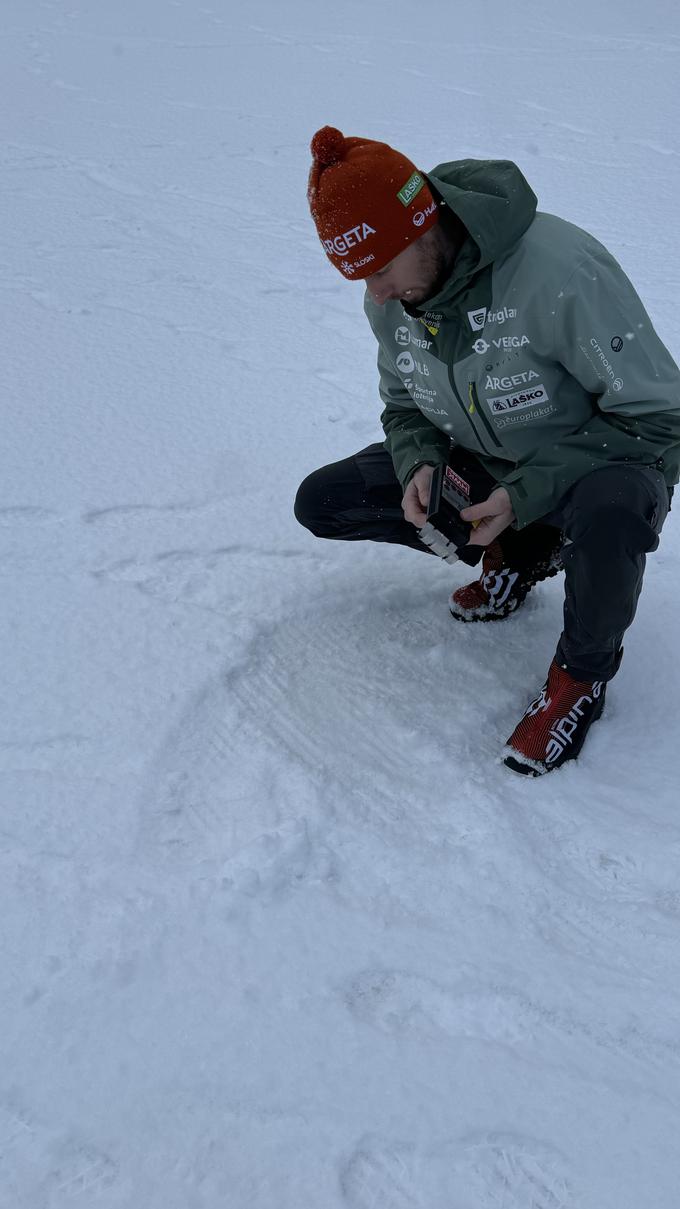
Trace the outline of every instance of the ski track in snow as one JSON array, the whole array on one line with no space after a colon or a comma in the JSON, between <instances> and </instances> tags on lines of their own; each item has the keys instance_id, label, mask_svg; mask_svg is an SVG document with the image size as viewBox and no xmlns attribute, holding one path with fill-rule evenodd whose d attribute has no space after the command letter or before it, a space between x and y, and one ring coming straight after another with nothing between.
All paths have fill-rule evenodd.
<instances>
[{"instance_id":1,"label":"ski track in snow","mask_svg":"<svg viewBox=\"0 0 680 1209\"><path fill-rule=\"evenodd\" d=\"M441 819L422 787L424 769L447 768L447 750L439 741L436 714L412 718L410 688L423 664L439 653L441 637L453 648L458 635L447 618L432 620L384 599L357 605L353 590L335 589L330 610L325 598L305 611L259 627L237 663L203 688L154 761L151 779L158 789L144 823L150 837L157 826L156 840L195 860L210 859L220 832L228 850L232 815L249 796L265 803L277 802L285 818L299 817L300 800L327 825L354 823L402 841L416 832L422 842L437 845L454 834L461 843L488 844L490 809L495 827L502 824L492 792L468 803L459 783L455 814ZM620 933L625 946L637 924L647 929L655 911L660 941L664 940L663 916L673 917L675 898L655 885L655 879L673 876L680 836L667 846L663 863L652 842L647 870L643 850L620 853L606 852L606 828L599 847L596 832L575 840L557 823L521 815L513 824L515 853L504 851L530 889L544 898L534 915L544 934L582 951L585 940L593 957L601 958ZM231 547L206 554L191 550L166 552L150 564L127 560L100 573L161 599L201 607L225 608L230 590L224 575L253 556L247 548ZM398 682L391 677L379 645L373 649L369 635L381 628L401 630ZM302 551L269 551L268 558L297 558L304 576L314 569ZM458 750L465 739L449 735L448 750ZM276 771L284 761L288 783L278 784ZM318 684L323 683L326 707L320 709ZM485 784L467 770L476 791ZM389 739L397 731L403 740L394 748ZM459 663L468 657L465 650L455 652ZM501 784L514 793L503 772ZM549 900L541 893L550 885Z\"/></svg>"},{"instance_id":2,"label":"ski track in snow","mask_svg":"<svg viewBox=\"0 0 680 1209\"><path fill-rule=\"evenodd\" d=\"M435 858L444 838L472 861L504 862L497 875L523 883L524 930L610 974L670 979L667 944L674 931L675 896L654 887L662 870L657 853L647 874L642 856L612 855L591 846L597 840L567 841L558 828L549 846L525 819L515 848L493 849L481 799L444 822L432 817L430 796L422 793L422 769L442 758L437 744L405 722L409 697L379 692L382 655L372 653L354 612L337 593L333 613L320 618L315 610L256 634L240 665L206 687L157 758L152 777L156 790L145 804L143 835L150 852L156 845L181 868L200 867L239 899L271 900L309 882L324 884L350 906L374 907L376 871L381 869L390 889L380 905L400 918L423 919L417 887L409 889L399 854L415 842L424 860ZM350 1013L391 1033L414 1030L418 1036L467 1036L521 1051L541 1033L609 1052L615 1058L680 1069L680 1041L638 1025L617 1030L603 1021L580 1019L558 1006L533 1002L515 991L462 985L458 991L400 972L368 969L353 979L342 994ZM425 621L405 626L399 679L407 686L417 674L431 627ZM338 852L350 844L353 824L378 845L350 872ZM430 871L430 889L439 888L446 918L451 904L451 864ZM321 675L329 710L321 712L314 686ZM388 737L400 729L403 743L388 755ZM328 736L343 718L341 742L329 746ZM677 853L667 853L667 876L672 878ZM427 922L435 929L446 926L435 910ZM396 858L383 850L385 838L398 847ZM492 801L495 829L506 826ZM642 968L636 940L647 950ZM469 896L472 888L463 881L457 891ZM357 695L357 683L372 687ZM423 762L412 760L417 747Z\"/></svg>"},{"instance_id":3,"label":"ski track in snow","mask_svg":"<svg viewBox=\"0 0 680 1209\"><path fill-rule=\"evenodd\" d=\"M150 560L133 558L125 559L97 569L93 574L98 579L131 584L143 594L160 600L220 613L240 605L234 590L234 577L246 575L264 555L274 566L296 560L307 564L310 556L297 549L256 549L245 544L236 543L206 551L193 548L170 550L159 553Z\"/></svg>"},{"instance_id":4,"label":"ski track in snow","mask_svg":"<svg viewBox=\"0 0 680 1209\"><path fill-rule=\"evenodd\" d=\"M423 729L399 719L400 708L392 709L393 682L381 686L380 655L372 657L348 602L340 596L330 614L313 611L284 619L279 625L261 627L239 664L206 687L160 755L154 779L163 778L162 809L151 811L152 818L164 820L181 849L185 843L195 857L210 850L221 827L229 828L230 806L251 796L256 802L272 803L297 818L304 796L315 814L339 802L345 821L353 814L375 828L410 829L405 806L410 797L421 798L422 768L435 747ZM398 726L404 741L394 753L389 740ZM329 710L320 709L317 685L323 683ZM276 771L284 759L288 784L278 784ZM408 712L408 665L405 670L403 712ZM409 655L415 672L420 644L416 643ZM413 740L418 740L421 759L413 763ZM412 642L417 626L404 628L404 636ZM395 776L400 784L401 805L394 795ZM421 627L421 642L426 640L427 627ZM338 736L338 719L342 719L342 734Z\"/></svg>"}]
</instances>

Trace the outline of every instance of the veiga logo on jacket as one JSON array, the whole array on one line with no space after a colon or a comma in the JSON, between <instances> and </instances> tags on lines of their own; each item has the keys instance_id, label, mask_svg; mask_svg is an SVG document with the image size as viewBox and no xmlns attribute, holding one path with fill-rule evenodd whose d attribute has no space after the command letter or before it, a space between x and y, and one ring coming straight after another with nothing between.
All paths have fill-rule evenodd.
<instances>
[{"instance_id":1,"label":"veiga logo on jacket","mask_svg":"<svg viewBox=\"0 0 680 1209\"><path fill-rule=\"evenodd\" d=\"M371 235L376 233L375 229L365 222L362 222L355 227L330 239L323 241L323 245L329 255L346 253L351 248L364 241Z\"/></svg>"},{"instance_id":2,"label":"veiga logo on jacket","mask_svg":"<svg viewBox=\"0 0 680 1209\"><path fill-rule=\"evenodd\" d=\"M520 348L531 343L528 337L524 334L520 336L509 336L492 339L491 344L481 337L473 344L473 350L478 354L482 355L487 352L492 345L498 349L506 350Z\"/></svg>"},{"instance_id":3,"label":"veiga logo on jacket","mask_svg":"<svg viewBox=\"0 0 680 1209\"><path fill-rule=\"evenodd\" d=\"M515 336L501 337L496 339L492 339L493 346L498 349L503 349L518 348L530 344L529 337L524 334L520 336Z\"/></svg>"}]
</instances>

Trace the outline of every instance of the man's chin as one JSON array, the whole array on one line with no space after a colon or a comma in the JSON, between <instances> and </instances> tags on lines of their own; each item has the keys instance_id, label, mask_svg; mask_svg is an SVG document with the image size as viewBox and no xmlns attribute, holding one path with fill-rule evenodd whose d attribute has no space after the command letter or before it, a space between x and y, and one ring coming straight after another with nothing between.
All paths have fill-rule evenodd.
<instances>
[{"instance_id":1,"label":"man's chin","mask_svg":"<svg viewBox=\"0 0 680 1209\"><path fill-rule=\"evenodd\" d=\"M415 290L408 296L401 297L400 302L408 309L409 306L413 308L427 308L429 301L437 297L439 290L439 283L435 282L427 287Z\"/></svg>"},{"instance_id":2,"label":"man's chin","mask_svg":"<svg viewBox=\"0 0 680 1209\"><path fill-rule=\"evenodd\" d=\"M441 273L426 287L414 292L409 298L401 299L402 303L404 302L414 308L427 311L435 303L450 278L452 274L452 270L448 269Z\"/></svg>"}]
</instances>

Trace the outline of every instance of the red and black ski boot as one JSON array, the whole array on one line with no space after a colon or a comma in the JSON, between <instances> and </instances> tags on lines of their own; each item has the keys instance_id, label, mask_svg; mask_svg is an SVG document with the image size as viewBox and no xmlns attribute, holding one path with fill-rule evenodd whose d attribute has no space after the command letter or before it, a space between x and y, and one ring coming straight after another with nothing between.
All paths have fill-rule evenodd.
<instances>
[{"instance_id":1,"label":"red and black ski boot","mask_svg":"<svg viewBox=\"0 0 680 1209\"><path fill-rule=\"evenodd\" d=\"M520 544L515 540L512 546L508 540L497 539L486 548L482 563L482 573L479 578L453 592L449 599L449 608L455 618L466 622L499 620L507 617L521 606L531 588L540 581L552 577L562 569L561 555L562 535L553 529L549 535L532 544L532 548L521 551Z\"/></svg>"},{"instance_id":2,"label":"red and black ski boot","mask_svg":"<svg viewBox=\"0 0 680 1209\"><path fill-rule=\"evenodd\" d=\"M538 776L551 771L579 755L591 724L599 718L604 707L606 688L606 681L577 681L553 659L550 667L547 680L540 694L529 706L504 748L504 764L512 770L525 775Z\"/></svg>"}]
</instances>

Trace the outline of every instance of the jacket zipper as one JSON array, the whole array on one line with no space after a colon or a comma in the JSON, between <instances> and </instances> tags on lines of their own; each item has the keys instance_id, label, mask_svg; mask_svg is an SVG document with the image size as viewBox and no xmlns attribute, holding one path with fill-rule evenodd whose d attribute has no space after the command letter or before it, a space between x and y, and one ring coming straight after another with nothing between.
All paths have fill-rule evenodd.
<instances>
[{"instance_id":1,"label":"jacket zipper","mask_svg":"<svg viewBox=\"0 0 680 1209\"><path fill-rule=\"evenodd\" d=\"M469 381L468 385L469 415L477 414L492 443L497 449L502 447L502 443L498 438L479 403L479 399L474 381Z\"/></svg>"},{"instance_id":2,"label":"jacket zipper","mask_svg":"<svg viewBox=\"0 0 680 1209\"><path fill-rule=\"evenodd\" d=\"M482 444L479 435L461 396L458 392L455 382L452 370L449 370L449 381L453 394L468 422L477 441Z\"/></svg>"}]
</instances>

